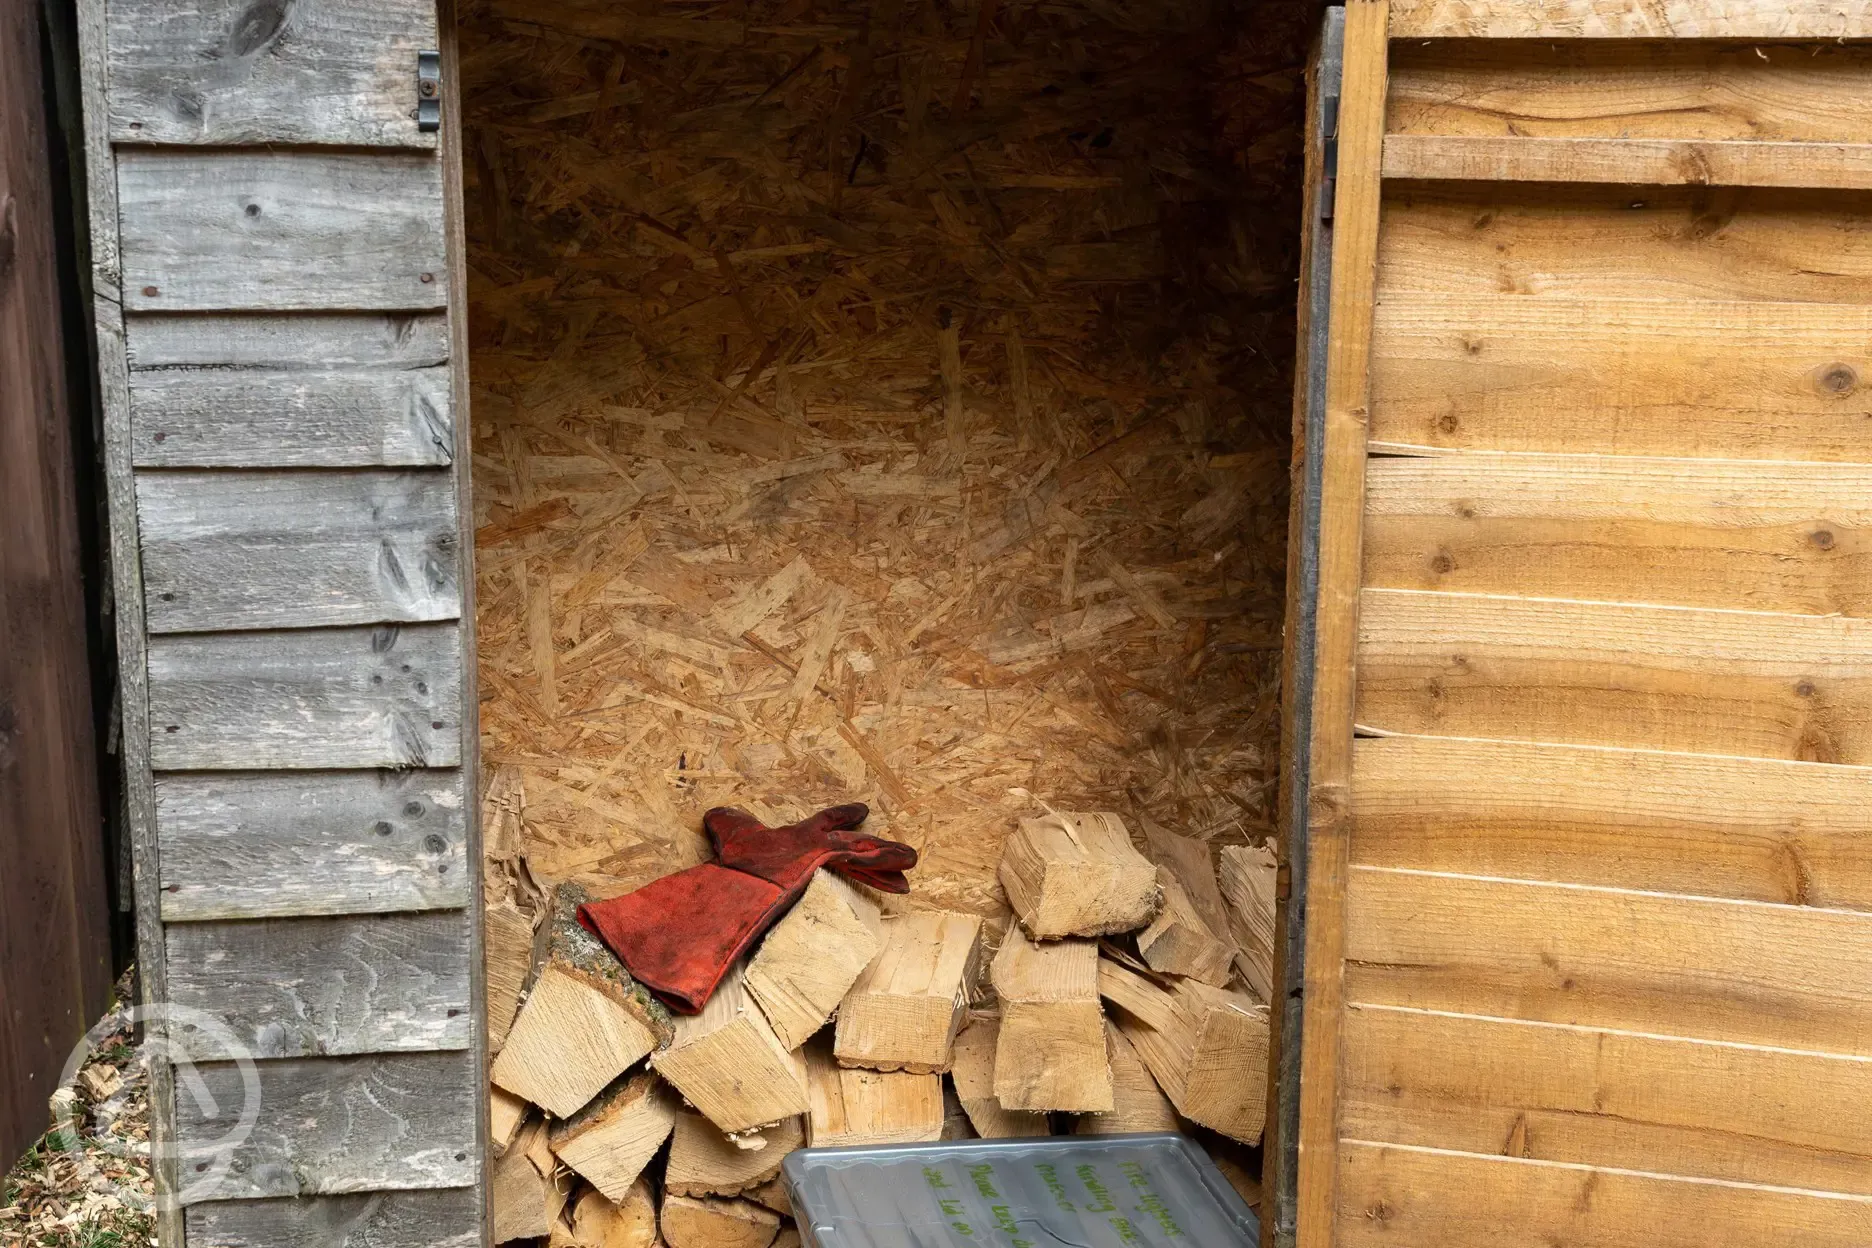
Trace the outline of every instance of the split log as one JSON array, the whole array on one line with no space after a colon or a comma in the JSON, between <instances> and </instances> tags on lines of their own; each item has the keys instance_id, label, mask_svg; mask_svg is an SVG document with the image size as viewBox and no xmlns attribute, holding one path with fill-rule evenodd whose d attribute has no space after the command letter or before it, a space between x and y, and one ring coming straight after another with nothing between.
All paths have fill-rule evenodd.
<instances>
[{"instance_id":1,"label":"split log","mask_svg":"<svg viewBox=\"0 0 1872 1248\"><path fill-rule=\"evenodd\" d=\"M833 1147L920 1142L940 1139L943 1126L943 1102L940 1075L842 1068L820 1042L803 1050L810 1103L808 1138L812 1147Z\"/></svg>"},{"instance_id":2,"label":"split log","mask_svg":"<svg viewBox=\"0 0 1872 1248\"><path fill-rule=\"evenodd\" d=\"M562 885L557 891L549 921L545 962L493 1065L491 1077L494 1084L547 1110L558 1118L569 1118L629 1067L668 1040L672 1030L667 1010L628 975L606 947L578 924L575 912L586 896L576 886Z\"/></svg>"},{"instance_id":3,"label":"split log","mask_svg":"<svg viewBox=\"0 0 1872 1248\"><path fill-rule=\"evenodd\" d=\"M1075 1124L1075 1135L1097 1135L1181 1131L1181 1125L1174 1107L1144 1064L1134 1047L1119 1028L1108 1020L1106 1028L1114 1091L1114 1108L1110 1113L1082 1115Z\"/></svg>"},{"instance_id":4,"label":"split log","mask_svg":"<svg viewBox=\"0 0 1872 1248\"><path fill-rule=\"evenodd\" d=\"M835 1033L835 1052L840 1063L886 1071L901 1070L922 1074L949 1070L954 1040L965 1018L970 991L978 975L981 921L977 916L938 911L912 911L882 919L884 946L858 978L840 1006Z\"/></svg>"},{"instance_id":5,"label":"split log","mask_svg":"<svg viewBox=\"0 0 1872 1248\"><path fill-rule=\"evenodd\" d=\"M789 1218L793 1216L793 1210L783 1182L777 1177L743 1193L744 1198L753 1200L777 1213Z\"/></svg>"},{"instance_id":6,"label":"split log","mask_svg":"<svg viewBox=\"0 0 1872 1248\"><path fill-rule=\"evenodd\" d=\"M531 917L523 913L508 899L483 909L483 934L488 1043L491 1051L497 1051L504 1044L516 1014L535 960L534 926Z\"/></svg>"},{"instance_id":7,"label":"split log","mask_svg":"<svg viewBox=\"0 0 1872 1248\"><path fill-rule=\"evenodd\" d=\"M990 971L1002 1008L994 1070L994 1095L1009 1110L1103 1112L1113 1109L1113 1092L1098 985L1099 949L1092 939L1069 939L1044 943L1030 941L1017 924L1011 924Z\"/></svg>"},{"instance_id":8,"label":"split log","mask_svg":"<svg viewBox=\"0 0 1872 1248\"><path fill-rule=\"evenodd\" d=\"M1101 959L1098 970L1099 993L1119 1008L1116 1022L1181 1115L1244 1143L1258 1143L1264 1126L1269 1032L1269 1009L1244 993L1215 988L1190 979L1177 979L1165 987L1106 959Z\"/></svg>"},{"instance_id":9,"label":"split log","mask_svg":"<svg viewBox=\"0 0 1872 1248\"><path fill-rule=\"evenodd\" d=\"M784 1225L769 1248L801 1248L801 1241L799 1233L795 1227Z\"/></svg>"},{"instance_id":10,"label":"split log","mask_svg":"<svg viewBox=\"0 0 1872 1248\"><path fill-rule=\"evenodd\" d=\"M1221 888L1229 909L1231 931L1240 950L1237 963L1245 981L1264 1002L1272 1002L1278 868L1277 853L1271 842L1257 847L1228 846L1220 851Z\"/></svg>"},{"instance_id":11,"label":"split log","mask_svg":"<svg viewBox=\"0 0 1872 1248\"><path fill-rule=\"evenodd\" d=\"M958 1097L977 1134L984 1139L1047 1136L1051 1127L1044 1113L1011 1110L1004 1107L994 1094L995 1057L1000 1027L998 1018L978 1017L969 1022L957 1038L950 1077Z\"/></svg>"},{"instance_id":12,"label":"split log","mask_svg":"<svg viewBox=\"0 0 1872 1248\"><path fill-rule=\"evenodd\" d=\"M514 1144L492 1167L489 1183L493 1242L501 1243L517 1239L532 1239L550 1235L567 1199L554 1179L555 1161L547 1145L546 1123L537 1117L524 1126Z\"/></svg>"},{"instance_id":13,"label":"split log","mask_svg":"<svg viewBox=\"0 0 1872 1248\"><path fill-rule=\"evenodd\" d=\"M1037 819L1023 819L1005 844L998 874L1001 884L1024 929L1035 939L1103 935L1135 930L1148 924L1160 905L1155 867L1133 846L1122 819L1111 812L1053 812Z\"/></svg>"},{"instance_id":14,"label":"split log","mask_svg":"<svg viewBox=\"0 0 1872 1248\"><path fill-rule=\"evenodd\" d=\"M656 1202L647 1180L639 1178L630 1188L624 1201L614 1202L598 1191L587 1191L574 1206L569 1226L562 1220L556 1224L548 1248L654 1248L658 1243L657 1213Z\"/></svg>"},{"instance_id":15,"label":"split log","mask_svg":"<svg viewBox=\"0 0 1872 1248\"><path fill-rule=\"evenodd\" d=\"M571 1118L553 1127L549 1146L558 1157L612 1201L624 1203L632 1187L672 1131L677 1110L676 1097L657 1075L645 1072L621 1080Z\"/></svg>"},{"instance_id":16,"label":"split log","mask_svg":"<svg viewBox=\"0 0 1872 1248\"><path fill-rule=\"evenodd\" d=\"M512 1144L530 1108L527 1102L496 1086L491 1086L489 1100L490 1130L490 1146L494 1157L502 1156Z\"/></svg>"},{"instance_id":17,"label":"split log","mask_svg":"<svg viewBox=\"0 0 1872 1248\"><path fill-rule=\"evenodd\" d=\"M739 1196L775 1179L785 1157L804 1143L803 1118L789 1118L763 1133L762 1148L744 1148L726 1136L701 1114L685 1110L677 1115L664 1183L666 1191L685 1196Z\"/></svg>"},{"instance_id":18,"label":"split log","mask_svg":"<svg viewBox=\"0 0 1872 1248\"><path fill-rule=\"evenodd\" d=\"M1202 917L1179 879L1167 868L1159 867L1159 882L1162 890L1163 904L1156 918L1138 937L1138 946L1145 962L1155 971L1189 977L1216 987L1227 987L1236 950L1233 946L1219 938Z\"/></svg>"},{"instance_id":19,"label":"split log","mask_svg":"<svg viewBox=\"0 0 1872 1248\"><path fill-rule=\"evenodd\" d=\"M666 1194L659 1218L662 1235L669 1248L769 1248L779 1233L780 1217L762 1206L746 1200L708 1197L697 1198Z\"/></svg>"},{"instance_id":20,"label":"split log","mask_svg":"<svg viewBox=\"0 0 1872 1248\"><path fill-rule=\"evenodd\" d=\"M672 1044L652 1057L652 1066L723 1132L740 1133L780 1122L807 1112L806 1091L796 1062L748 993L740 966L728 972L700 1014L676 1018Z\"/></svg>"},{"instance_id":21,"label":"split log","mask_svg":"<svg viewBox=\"0 0 1872 1248\"><path fill-rule=\"evenodd\" d=\"M820 869L795 907L768 933L746 971L746 984L787 1051L796 1050L828 1021L850 988L882 946L879 905L856 887L829 871Z\"/></svg>"}]
</instances>

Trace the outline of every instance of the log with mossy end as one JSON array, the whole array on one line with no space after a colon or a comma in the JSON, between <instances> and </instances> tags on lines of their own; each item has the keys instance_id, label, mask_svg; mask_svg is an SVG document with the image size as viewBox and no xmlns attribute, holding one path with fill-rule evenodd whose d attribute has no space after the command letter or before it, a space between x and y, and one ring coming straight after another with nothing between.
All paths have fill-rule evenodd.
<instances>
[{"instance_id":1,"label":"log with mossy end","mask_svg":"<svg viewBox=\"0 0 1872 1248\"><path fill-rule=\"evenodd\" d=\"M1148 925L1158 910L1160 899L1155 866L1136 849L1121 818L1110 812L1053 812L1039 818L1021 820L1005 844L997 876L1022 926L1035 940L1098 936L1132 931Z\"/></svg>"},{"instance_id":2,"label":"log with mossy end","mask_svg":"<svg viewBox=\"0 0 1872 1248\"><path fill-rule=\"evenodd\" d=\"M623 1077L568 1120L555 1124L548 1143L556 1156L613 1201L622 1202L673 1129L678 1105L674 1093L655 1073L643 1072Z\"/></svg>"},{"instance_id":3,"label":"log with mossy end","mask_svg":"<svg viewBox=\"0 0 1872 1248\"><path fill-rule=\"evenodd\" d=\"M558 887L551 909L543 963L490 1071L493 1084L562 1118L570 1118L627 1069L670 1039L674 1028L667 1009L627 973L608 949L577 922L577 908L587 899L582 889L569 884Z\"/></svg>"}]
</instances>

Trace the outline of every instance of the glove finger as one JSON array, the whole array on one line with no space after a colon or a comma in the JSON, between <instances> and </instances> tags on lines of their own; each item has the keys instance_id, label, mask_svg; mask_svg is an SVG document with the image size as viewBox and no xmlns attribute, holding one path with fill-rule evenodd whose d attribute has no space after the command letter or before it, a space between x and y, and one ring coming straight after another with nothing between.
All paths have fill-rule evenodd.
<instances>
[{"instance_id":1,"label":"glove finger","mask_svg":"<svg viewBox=\"0 0 1872 1248\"><path fill-rule=\"evenodd\" d=\"M882 892L897 894L907 894L910 890L910 885L903 872L891 870L876 870L862 867L833 865L832 869L844 877Z\"/></svg>"},{"instance_id":2,"label":"glove finger","mask_svg":"<svg viewBox=\"0 0 1872 1248\"><path fill-rule=\"evenodd\" d=\"M717 807L706 812L703 818L704 828L713 844L719 851L728 839L766 830L766 825L749 812L733 807Z\"/></svg>"},{"instance_id":3,"label":"glove finger","mask_svg":"<svg viewBox=\"0 0 1872 1248\"><path fill-rule=\"evenodd\" d=\"M801 836L818 837L834 832L854 830L864 822L870 811L865 803L848 803L824 809L793 826Z\"/></svg>"}]
</instances>

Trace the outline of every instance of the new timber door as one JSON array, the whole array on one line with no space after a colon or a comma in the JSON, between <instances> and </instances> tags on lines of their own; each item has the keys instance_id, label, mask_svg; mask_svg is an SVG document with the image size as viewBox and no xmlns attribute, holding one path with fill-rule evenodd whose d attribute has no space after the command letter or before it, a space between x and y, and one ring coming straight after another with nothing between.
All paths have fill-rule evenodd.
<instances>
[{"instance_id":1,"label":"new timber door","mask_svg":"<svg viewBox=\"0 0 1872 1248\"><path fill-rule=\"evenodd\" d=\"M1872 44L1872 4L1854 0L1350 0L1346 7L1324 413L1310 763L1304 1066L1300 1103L1298 1240L1306 1245L1862 1247L1872 1239L1872 633Z\"/></svg>"},{"instance_id":2,"label":"new timber door","mask_svg":"<svg viewBox=\"0 0 1872 1248\"><path fill-rule=\"evenodd\" d=\"M164 1244L409 1248L482 1242L481 1024L473 786L473 696L461 277L449 29L430 0L80 0L97 307L142 981L172 1059L153 1073L153 1122Z\"/></svg>"}]
</instances>

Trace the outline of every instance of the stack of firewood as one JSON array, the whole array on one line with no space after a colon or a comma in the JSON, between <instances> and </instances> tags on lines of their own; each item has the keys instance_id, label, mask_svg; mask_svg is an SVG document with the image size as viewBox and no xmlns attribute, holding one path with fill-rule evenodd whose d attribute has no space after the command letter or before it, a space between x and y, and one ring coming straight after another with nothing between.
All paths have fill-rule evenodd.
<instances>
[{"instance_id":1,"label":"stack of firewood","mask_svg":"<svg viewBox=\"0 0 1872 1248\"><path fill-rule=\"evenodd\" d=\"M888 900L825 871L695 1016L673 1016L575 921L583 892L563 885L540 904L537 923L507 903L488 908L495 1242L544 1239L552 1248L766 1248L799 1243L777 1174L792 1149L965 1138L1202 1129L1247 1145L1259 1142L1265 1109L1275 862L1267 849L1223 848L1219 883L1208 845L1146 826L1147 859L1116 815L1052 813L1022 822L1008 840L998 875L1015 915L990 956L981 918Z\"/></svg>"}]
</instances>

